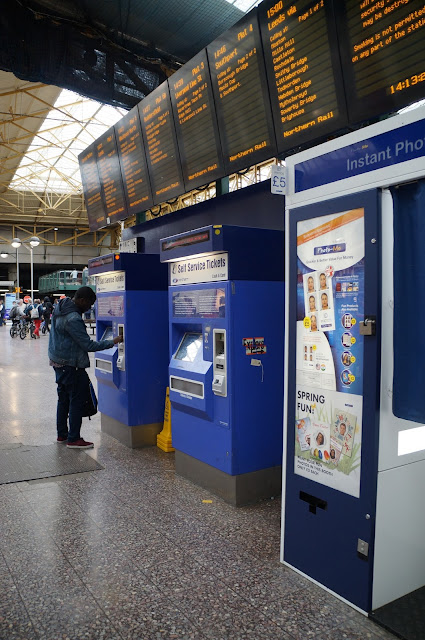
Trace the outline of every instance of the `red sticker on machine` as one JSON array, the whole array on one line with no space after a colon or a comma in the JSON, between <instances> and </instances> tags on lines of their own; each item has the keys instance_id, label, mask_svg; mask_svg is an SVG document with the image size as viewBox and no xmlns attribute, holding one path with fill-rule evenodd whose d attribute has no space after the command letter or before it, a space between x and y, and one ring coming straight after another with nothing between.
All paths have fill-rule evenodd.
<instances>
[{"instance_id":1,"label":"red sticker on machine","mask_svg":"<svg viewBox=\"0 0 425 640\"><path fill-rule=\"evenodd\" d=\"M264 343L264 337L254 337L254 341L252 349L252 354L264 354L267 352L267 348L265 344Z\"/></svg>"},{"instance_id":2,"label":"red sticker on machine","mask_svg":"<svg viewBox=\"0 0 425 640\"><path fill-rule=\"evenodd\" d=\"M254 341L254 339L252 338L243 338L242 341L243 348L244 346L246 350L246 355L251 355L252 353L252 349Z\"/></svg>"}]
</instances>

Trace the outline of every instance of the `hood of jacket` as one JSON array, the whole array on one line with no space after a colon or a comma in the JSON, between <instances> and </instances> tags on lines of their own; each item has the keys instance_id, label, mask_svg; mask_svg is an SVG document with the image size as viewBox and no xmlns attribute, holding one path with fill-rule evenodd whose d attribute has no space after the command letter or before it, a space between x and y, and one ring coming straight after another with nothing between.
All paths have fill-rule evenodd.
<instances>
[{"instance_id":1,"label":"hood of jacket","mask_svg":"<svg viewBox=\"0 0 425 640\"><path fill-rule=\"evenodd\" d=\"M69 297L67 297L60 300L54 312L54 316L64 316L74 312L79 313L81 316L81 311Z\"/></svg>"}]
</instances>

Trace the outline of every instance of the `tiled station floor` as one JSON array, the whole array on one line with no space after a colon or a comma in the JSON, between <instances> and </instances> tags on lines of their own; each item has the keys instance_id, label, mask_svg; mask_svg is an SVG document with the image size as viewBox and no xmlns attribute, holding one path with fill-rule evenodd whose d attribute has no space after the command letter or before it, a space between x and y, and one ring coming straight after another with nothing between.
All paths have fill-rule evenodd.
<instances>
[{"instance_id":1,"label":"tiled station floor","mask_svg":"<svg viewBox=\"0 0 425 640\"><path fill-rule=\"evenodd\" d=\"M154 449L130 450L100 431L100 419L97 415L91 422L85 419L81 435L96 444L89 453L104 466L103 470L36 481L0 485L0 640L140 640L172 639L333 640L392 640L392 636L357 612L279 563L280 502L277 498L251 507L237 509L175 475L173 455ZM47 359L47 336L37 340L10 339L8 327L0 327L0 447L16 443L43 446L55 441L56 384Z\"/></svg>"}]
</instances>

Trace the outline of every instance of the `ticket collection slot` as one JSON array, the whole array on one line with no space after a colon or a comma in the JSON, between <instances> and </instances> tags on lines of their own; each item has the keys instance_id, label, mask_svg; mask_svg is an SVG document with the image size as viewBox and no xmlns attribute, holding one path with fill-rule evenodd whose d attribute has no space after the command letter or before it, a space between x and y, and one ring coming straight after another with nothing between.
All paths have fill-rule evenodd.
<instances>
[{"instance_id":1,"label":"ticket collection slot","mask_svg":"<svg viewBox=\"0 0 425 640\"><path fill-rule=\"evenodd\" d=\"M225 397L227 396L227 374L226 351L226 330L214 329L213 332L213 380L212 387L214 394Z\"/></svg>"},{"instance_id":2,"label":"ticket collection slot","mask_svg":"<svg viewBox=\"0 0 425 640\"><path fill-rule=\"evenodd\" d=\"M118 334L123 340L122 342L118 344L118 351L117 366L121 371L125 371L125 345L124 336L125 334L124 329L124 325L122 324L118 324Z\"/></svg>"}]
</instances>

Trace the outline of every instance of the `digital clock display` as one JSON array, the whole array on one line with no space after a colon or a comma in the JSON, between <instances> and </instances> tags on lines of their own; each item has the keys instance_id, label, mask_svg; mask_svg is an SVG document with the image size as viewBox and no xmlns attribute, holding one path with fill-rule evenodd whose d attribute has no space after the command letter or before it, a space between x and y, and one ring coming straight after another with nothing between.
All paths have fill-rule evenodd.
<instances>
[{"instance_id":1,"label":"digital clock display","mask_svg":"<svg viewBox=\"0 0 425 640\"><path fill-rule=\"evenodd\" d=\"M344 81L350 122L360 122L398 109L424 97L425 49L425 6L423 0L347 0L343 2L334 2L334 6L340 38L341 57L344 71Z\"/></svg>"}]
</instances>

